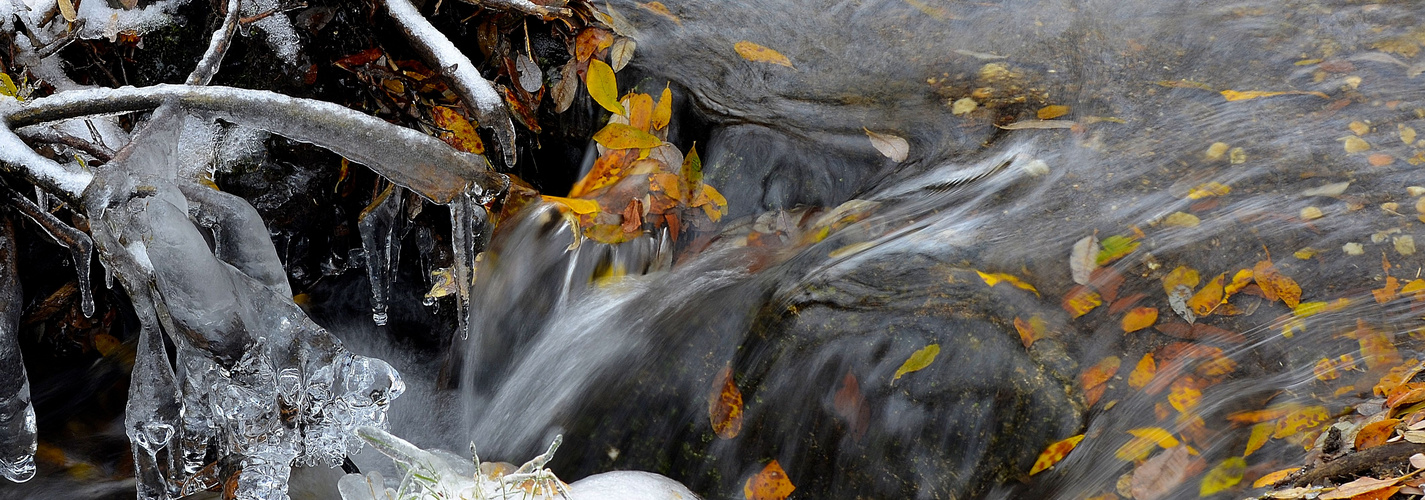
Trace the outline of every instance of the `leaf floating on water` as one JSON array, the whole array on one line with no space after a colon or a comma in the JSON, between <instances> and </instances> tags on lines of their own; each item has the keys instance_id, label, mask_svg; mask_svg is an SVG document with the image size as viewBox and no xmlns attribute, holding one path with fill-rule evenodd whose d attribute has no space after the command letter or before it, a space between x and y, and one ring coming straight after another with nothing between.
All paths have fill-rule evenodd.
<instances>
[{"instance_id":1,"label":"leaf floating on water","mask_svg":"<svg viewBox=\"0 0 1425 500\"><path fill-rule=\"evenodd\" d=\"M611 67L602 61L591 58L586 75L586 85L591 96L596 102L609 111L619 115L627 115L617 96L618 91L616 78Z\"/></svg>"},{"instance_id":2,"label":"leaf floating on water","mask_svg":"<svg viewBox=\"0 0 1425 500\"><path fill-rule=\"evenodd\" d=\"M1132 497L1137 500L1156 500L1167 496L1176 489L1190 474L1191 455L1186 445L1180 445L1167 449L1135 468L1129 486Z\"/></svg>"},{"instance_id":3,"label":"leaf floating on water","mask_svg":"<svg viewBox=\"0 0 1425 500\"><path fill-rule=\"evenodd\" d=\"M731 439L737 436L740 432L742 424L743 404L742 396L734 381L731 367L727 366L722 369L714 379L709 399L709 418L714 431L721 439Z\"/></svg>"},{"instance_id":4,"label":"leaf floating on water","mask_svg":"<svg viewBox=\"0 0 1425 500\"><path fill-rule=\"evenodd\" d=\"M931 344L913 353L897 370L893 378L893 383L904 375L910 373L921 370L929 366L935 359L940 351L939 344Z\"/></svg>"},{"instance_id":5,"label":"leaf floating on water","mask_svg":"<svg viewBox=\"0 0 1425 500\"><path fill-rule=\"evenodd\" d=\"M976 271L977 273L988 286L992 287L1002 282L1008 283L1016 287L1033 292L1037 296L1039 293L1036 288L1029 284L1012 275L1004 273L987 273Z\"/></svg>"},{"instance_id":6,"label":"leaf floating on water","mask_svg":"<svg viewBox=\"0 0 1425 500\"><path fill-rule=\"evenodd\" d=\"M1156 321L1158 317L1158 309L1149 307L1139 307L1131 310L1122 318L1122 325L1125 332L1131 332L1138 331L1153 325Z\"/></svg>"},{"instance_id":7,"label":"leaf floating on water","mask_svg":"<svg viewBox=\"0 0 1425 500\"><path fill-rule=\"evenodd\" d=\"M1224 90L1220 92L1228 102L1285 95L1310 95L1328 99L1331 97L1321 92L1311 91L1246 91Z\"/></svg>"},{"instance_id":8,"label":"leaf floating on water","mask_svg":"<svg viewBox=\"0 0 1425 500\"><path fill-rule=\"evenodd\" d=\"M1071 120L1025 120L1004 125L995 125L999 128L1007 130L1042 129L1040 130L1055 129L1069 129L1075 127L1078 123ZM959 107L958 100L955 107ZM972 111L972 108L964 112ZM957 115L963 113L953 113Z\"/></svg>"},{"instance_id":9,"label":"leaf floating on water","mask_svg":"<svg viewBox=\"0 0 1425 500\"><path fill-rule=\"evenodd\" d=\"M1069 264L1073 281L1081 285L1087 285L1093 272L1098 266L1097 256L1101 251L1097 238L1091 235L1078 240L1072 247L1069 260Z\"/></svg>"},{"instance_id":10,"label":"leaf floating on water","mask_svg":"<svg viewBox=\"0 0 1425 500\"><path fill-rule=\"evenodd\" d=\"M1100 242L1102 248L1096 257L1096 263L1101 266L1117 260L1136 250L1142 243L1132 238L1119 235L1114 235L1103 239Z\"/></svg>"},{"instance_id":11,"label":"leaf floating on water","mask_svg":"<svg viewBox=\"0 0 1425 500\"><path fill-rule=\"evenodd\" d=\"M609 149L647 149L656 147L662 144L661 140L649 133L629 125L614 122L610 122L602 129L593 135L593 139L598 143Z\"/></svg>"},{"instance_id":12,"label":"leaf floating on water","mask_svg":"<svg viewBox=\"0 0 1425 500\"><path fill-rule=\"evenodd\" d=\"M744 486L744 492L745 500L785 500L796 489L778 462L774 459L760 472L747 480Z\"/></svg>"},{"instance_id":13,"label":"leaf floating on water","mask_svg":"<svg viewBox=\"0 0 1425 500\"><path fill-rule=\"evenodd\" d=\"M1037 118L1041 120L1049 120L1069 114L1071 108L1069 106L1061 105L1050 105L1039 109L1036 113Z\"/></svg>"},{"instance_id":14,"label":"leaf floating on water","mask_svg":"<svg viewBox=\"0 0 1425 500\"><path fill-rule=\"evenodd\" d=\"M1037 458L1029 474L1031 476L1049 468L1061 461L1082 441L1085 436L1084 434L1080 434L1056 442L1049 445Z\"/></svg>"},{"instance_id":15,"label":"leaf floating on water","mask_svg":"<svg viewBox=\"0 0 1425 500\"><path fill-rule=\"evenodd\" d=\"M735 51L742 57L748 61L775 64L785 66L789 68L794 68L791 62L786 56L775 50L749 41L744 40L736 43L734 46Z\"/></svg>"},{"instance_id":16,"label":"leaf floating on water","mask_svg":"<svg viewBox=\"0 0 1425 500\"><path fill-rule=\"evenodd\" d=\"M1247 467L1244 457L1231 457L1220 463L1206 473L1201 483L1199 493L1202 498L1230 489L1242 481Z\"/></svg>"},{"instance_id":17,"label":"leaf floating on water","mask_svg":"<svg viewBox=\"0 0 1425 500\"><path fill-rule=\"evenodd\" d=\"M869 138L871 143L875 149L888 158L896 162L903 162L908 157L909 145L905 139L895 135L873 132L863 127L863 129Z\"/></svg>"}]
</instances>

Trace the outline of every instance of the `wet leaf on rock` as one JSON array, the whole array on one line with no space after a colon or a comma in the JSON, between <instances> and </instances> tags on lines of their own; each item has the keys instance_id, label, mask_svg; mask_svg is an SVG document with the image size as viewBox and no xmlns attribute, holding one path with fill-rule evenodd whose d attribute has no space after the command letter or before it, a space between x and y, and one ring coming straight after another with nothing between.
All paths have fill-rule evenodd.
<instances>
[{"instance_id":1,"label":"wet leaf on rock","mask_svg":"<svg viewBox=\"0 0 1425 500\"><path fill-rule=\"evenodd\" d=\"M1084 434L1079 434L1059 441L1051 444L1038 456L1029 474L1031 476L1051 467L1064 459L1084 438Z\"/></svg>"},{"instance_id":2,"label":"wet leaf on rock","mask_svg":"<svg viewBox=\"0 0 1425 500\"><path fill-rule=\"evenodd\" d=\"M1145 353L1128 377L1127 382L1130 388L1137 389L1141 389L1149 384L1153 379L1157 372L1156 361L1151 353Z\"/></svg>"},{"instance_id":3,"label":"wet leaf on rock","mask_svg":"<svg viewBox=\"0 0 1425 500\"><path fill-rule=\"evenodd\" d=\"M1292 279L1280 273L1269 259L1257 263L1252 270L1255 281L1262 290L1265 297L1268 301L1273 301L1279 298L1289 307L1294 308L1299 304L1302 293L1300 286Z\"/></svg>"},{"instance_id":4,"label":"wet leaf on rock","mask_svg":"<svg viewBox=\"0 0 1425 500\"><path fill-rule=\"evenodd\" d=\"M1072 247L1069 262L1073 282L1083 285L1088 285L1091 275L1098 266L1098 255L1101 251L1098 240L1095 236L1091 235L1078 240Z\"/></svg>"},{"instance_id":5,"label":"wet leaf on rock","mask_svg":"<svg viewBox=\"0 0 1425 500\"><path fill-rule=\"evenodd\" d=\"M1098 306L1102 304L1102 298L1098 293L1082 285L1080 285L1071 289L1065 296L1061 305L1067 311L1075 318L1082 316Z\"/></svg>"},{"instance_id":6,"label":"wet leaf on rock","mask_svg":"<svg viewBox=\"0 0 1425 500\"><path fill-rule=\"evenodd\" d=\"M586 85L591 96L596 102L609 111L619 115L627 115L623 107L619 102L617 83L614 72L610 66L602 61L594 59L589 61L589 65L586 75Z\"/></svg>"},{"instance_id":7,"label":"wet leaf on rock","mask_svg":"<svg viewBox=\"0 0 1425 500\"><path fill-rule=\"evenodd\" d=\"M1129 237L1118 235L1112 235L1100 241L1101 249L1096 257L1096 263L1101 266L1110 263L1123 257L1137 249L1141 243L1135 239Z\"/></svg>"},{"instance_id":8,"label":"wet leaf on rock","mask_svg":"<svg viewBox=\"0 0 1425 500\"><path fill-rule=\"evenodd\" d=\"M1122 320L1122 326L1125 332L1134 332L1152 326L1156 321L1158 317L1158 309L1149 307L1139 307L1133 309L1126 313Z\"/></svg>"},{"instance_id":9,"label":"wet leaf on rock","mask_svg":"<svg viewBox=\"0 0 1425 500\"><path fill-rule=\"evenodd\" d=\"M784 500L794 491L795 487L777 461L773 459L762 471L747 480L744 486L744 494L745 500Z\"/></svg>"},{"instance_id":10,"label":"wet leaf on rock","mask_svg":"<svg viewBox=\"0 0 1425 500\"><path fill-rule=\"evenodd\" d=\"M853 437L857 442L863 437L869 426L870 414L869 407L859 389L859 383L856 377L848 370L843 379L841 386L834 395L833 402L833 408L837 415L846 420L851 431Z\"/></svg>"},{"instance_id":11,"label":"wet leaf on rock","mask_svg":"<svg viewBox=\"0 0 1425 500\"><path fill-rule=\"evenodd\" d=\"M1231 457L1218 464L1205 474L1200 486L1199 493L1201 497L1210 496L1229 489L1235 486L1242 481L1246 470L1246 463L1243 457Z\"/></svg>"},{"instance_id":12,"label":"wet leaf on rock","mask_svg":"<svg viewBox=\"0 0 1425 500\"><path fill-rule=\"evenodd\" d=\"M892 383L906 374L921 370L929 366L935 359L940 351L939 344L930 344L923 348L912 353L909 357L896 371L893 378Z\"/></svg>"},{"instance_id":13,"label":"wet leaf on rock","mask_svg":"<svg viewBox=\"0 0 1425 500\"><path fill-rule=\"evenodd\" d=\"M1044 337L1047 332L1047 325L1044 319L1040 315L1036 314L1026 321L1018 317L1014 317L1013 324L1021 338L1022 343L1027 349L1037 340Z\"/></svg>"},{"instance_id":14,"label":"wet leaf on rock","mask_svg":"<svg viewBox=\"0 0 1425 500\"><path fill-rule=\"evenodd\" d=\"M988 273L976 271L981 278L988 286L992 287L1002 282L1010 284L1015 287L1033 292L1037 295L1040 295L1036 288L1029 284L1012 275L1004 273Z\"/></svg>"},{"instance_id":15,"label":"wet leaf on rock","mask_svg":"<svg viewBox=\"0 0 1425 500\"><path fill-rule=\"evenodd\" d=\"M714 431L721 439L731 439L739 435L742 425L743 401L741 393L734 381L732 367L726 366L718 373L714 380L709 398L709 417Z\"/></svg>"},{"instance_id":16,"label":"wet leaf on rock","mask_svg":"<svg viewBox=\"0 0 1425 500\"><path fill-rule=\"evenodd\" d=\"M908 157L909 145L905 139L895 135L879 133L871 131L863 127L863 129L869 138L871 143L876 150L886 157L896 162L903 162Z\"/></svg>"},{"instance_id":17,"label":"wet leaf on rock","mask_svg":"<svg viewBox=\"0 0 1425 500\"><path fill-rule=\"evenodd\" d=\"M734 44L735 51L743 58L749 61L767 63L781 65L790 68L794 67L791 62L786 56L775 50L749 41L743 40Z\"/></svg>"}]
</instances>

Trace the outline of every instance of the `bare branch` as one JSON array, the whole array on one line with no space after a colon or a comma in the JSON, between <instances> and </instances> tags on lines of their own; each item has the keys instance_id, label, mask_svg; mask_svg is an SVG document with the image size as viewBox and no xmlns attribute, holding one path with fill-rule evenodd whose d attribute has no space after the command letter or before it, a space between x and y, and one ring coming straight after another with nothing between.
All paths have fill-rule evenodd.
<instances>
[{"instance_id":1,"label":"bare branch","mask_svg":"<svg viewBox=\"0 0 1425 500\"><path fill-rule=\"evenodd\" d=\"M43 126L30 126L15 132L29 144L39 143L62 144L86 153L101 161L106 162L110 161L115 153L111 149L84 139Z\"/></svg>"},{"instance_id":2,"label":"bare branch","mask_svg":"<svg viewBox=\"0 0 1425 500\"><path fill-rule=\"evenodd\" d=\"M477 6L496 10L511 11L537 16L544 20L559 18L567 19L572 17L572 10L560 7L551 9L545 6L536 4L528 0L461 0L466 3Z\"/></svg>"},{"instance_id":3,"label":"bare branch","mask_svg":"<svg viewBox=\"0 0 1425 500\"><path fill-rule=\"evenodd\" d=\"M506 166L513 167L515 160L514 126L502 98L489 82L480 75L473 63L423 17L408 0L384 0L389 14L401 28L410 42L430 65L446 76L468 106L473 106L480 126L489 128L494 132Z\"/></svg>"},{"instance_id":4,"label":"bare branch","mask_svg":"<svg viewBox=\"0 0 1425 500\"><path fill-rule=\"evenodd\" d=\"M240 125L261 129L296 140L318 145L370 167L399 185L413 190L438 203L447 203L465 192L481 197L504 192L509 179L492 171L483 156L457 151L439 140L416 131L400 127L333 103L291 97L271 92L223 87L206 87L175 85L158 85L144 88L93 89L66 92L49 97L27 101L4 112L4 119L12 128L82 116L140 111L158 107L170 98L186 109L210 113L215 117ZM34 169L48 176L46 187L66 187L66 193L80 193L91 178L86 172L81 177L54 169L59 166L40 168L43 164L19 159L28 155L45 160L26 147L12 148L0 136L1 159ZM12 134L15 144L24 144Z\"/></svg>"},{"instance_id":5,"label":"bare branch","mask_svg":"<svg viewBox=\"0 0 1425 500\"><path fill-rule=\"evenodd\" d=\"M74 205L78 202L85 188L93 178L92 174L74 167L63 165L42 156L35 152L7 127L0 123L0 170L17 175L61 198L67 203Z\"/></svg>"},{"instance_id":6,"label":"bare branch","mask_svg":"<svg viewBox=\"0 0 1425 500\"><path fill-rule=\"evenodd\" d=\"M233 34L237 27L240 16L240 0L227 0L227 11L223 23L212 35L209 46L200 60L185 82L189 85L207 85L216 73L230 43Z\"/></svg>"}]
</instances>

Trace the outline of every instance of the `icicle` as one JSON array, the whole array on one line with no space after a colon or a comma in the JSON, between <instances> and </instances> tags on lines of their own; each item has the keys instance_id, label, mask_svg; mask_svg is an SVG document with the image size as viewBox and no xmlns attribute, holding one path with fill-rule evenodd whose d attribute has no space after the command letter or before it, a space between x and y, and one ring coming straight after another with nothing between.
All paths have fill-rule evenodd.
<instances>
[{"instance_id":1,"label":"icicle","mask_svg":"<svg viewBox=\"0 0 1425 500\"><path fill-rule=\"evenodd\" d=\"M142 326L136 354L125 417L125 430L132 444L137 479L138 499L165 499L177 491L179 477L173 467L174 454L180 452L173 445L181 423L182 408L175 375L169 362L160 327L161 306L149 297L139 297L133 302ZM160 457L168 460L167 464L160 463Z\"/></svg>"},{"instance_id":2,"label":"icicle","mask_svg":"<svg viewBox=\"0 0 1425 500\"><path fill-rule=\"evenodd\" d=\"M16 269L16 250L12 224L8 217L0 218L0 474L10 481L25 482L35 475L36 423L34 410L30 400L30 387L18 343L19 318L23 309L22 295Z\"/></svg>"},{"instance_id":3,"label":"icicle","mask_svg":"<svg viewBox=\"0 0 1425 500\"><path fill-rule=\"evenodd\" d=\"M57 242L69 249L75 267L81 299L81 310L86 317L92 317L95 309L90 276L91 266L91 256L93 252L93 242L86 234L64 223L38 205L13 190L5 189L13 205L40 226Z\"/></svg>"},{"instance_id":4,"label":"icicle","mask_svg":"<svg viewBox=\"0 0 1425 500\"><path fill-rule=\"evenodd\" d=\"M452 241L454 274L456 279L457 315L460 320L459 331L460 339L464 340L469 338L469 322L471 289L476 255L483 250L488 240L488 213L478 201L467 193L456 198L450 205L452 221Z\"/></svg>"},{"instance_id":5,"label":"icicle","mask_svg":"<svg viewBox=\"0 0 1425 500\"><path fill-rule=\"evenodd\" d=\"M366 259L366 267L372 291L371 300L373 322L382 327L388 322L387 308L400 249L399 231L396 230L403 220L401 216L402 194L395 185L390 185L375 198L372 202L358 217L358 226Z\"/></svg>"}]
</instances>

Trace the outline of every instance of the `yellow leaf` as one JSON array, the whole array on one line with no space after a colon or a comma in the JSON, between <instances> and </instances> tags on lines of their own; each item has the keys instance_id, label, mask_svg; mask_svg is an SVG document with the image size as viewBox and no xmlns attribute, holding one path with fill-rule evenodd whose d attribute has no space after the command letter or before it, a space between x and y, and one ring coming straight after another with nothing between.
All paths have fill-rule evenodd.
<instances>
[{"instance_id":1,"label":"yellow leaf","mask_svg":"<svg viewBox=\"0 0 1425 500\"><path fill-rule=\"evenodd\" d=\"M777 461L773 459L761 472L747 480L744 486L744 492L745 500L784 500L794 491L795 487Z\"/></svg>"},{"instance_id":2,"label":"yellow leaf","mask_svg":"<svg viewBox=\"0 0 1425 500\"><path fill-rule=\"evenodd\" d=\"M726 198L712 186L702 183L698 197L693 203L692 207L701 207L712 222L718 222L722 216L726 214L728 210Z\"/></svg>"},{"instance_id":3,"label":"yellow leaf","mask_svg":"<svg viewBox=\"0 0 1425 500\"><path fill-rule=\"evenodd\" d=\"M1151 439L1140 437L1135 437L1130 440L1119 447L1115 452L1115 457L1126 462L1133 462L1145 459L1153 450L1157 444Z\"/></svg>"},{"instance_id":4,"label":"yellow leaf","mask_svg":"<svg viewBox=\"0 0 1425 500\"><path fill-rule=\"evenodd\" d=\"M1197 317L1201 318L1209 315L1220 305L1225 302L1224 291L1224 287L1225 273L1219 275L1211 280L1200 290L1191 297L1187 302Z\"/></svg>"},{"instance_id":5,"label":"yellow leaf","mask_svg":"<svg viewBox=\"0 0 1425 500\"><path fill-rule=\"evenodd\" d=\"M1073 288L1066 294L1061 304L1064 309L1070 313L1072 317L1077 318L1082 316L1103 303L1099 293L1092 290L1084 286L1080 285Z\"/></svg>"},{"instance_id":6,"label":"yellow leaf","mask_svg":"<svg viewBox=\"0 0 1425 500\"><path fill-rule=\"evenodd\" d=\"M1199 493L1201 497L1205 497L1216 494L1236 486L1242 480L1246 470L1246 463L1243 457L1233 457L1225 460L1210 470L1203 478Z\"/></svg>"},{"instance_id":7,"label":"yellow leaf","mask_svg":"<svg viewBox=\"0 0 1425 500\"><path fill-rule=\"evenodd\" d=\"M483 154L484 150L483 142L472 124L456 111L450 108L442 106L436 106L430 109L432 121L439 127L448 131L439 133L439 138L456 149L470 153Z\"/></svg>"},{"instance_id":8,"label":"yellow leaf","mask_svg":"<svg viewBox=\"0 0 1425 500\"><path fill-rule=\"evenodd\" d=\"M1295 409L1277 421L1272 437L1276 439L1283 439L1317 427L1331 418L1323 406L1309 406Z\"/></svg>"},{"instance_id":9,"label":"yellow leaf","mask_svg":"<svg viewBox=\"0 0 1425 500\"><path fill-rule=\"evenodd\" d=\"M1129 386L1134 389L1141 389L1146 386L1152 381L1156 374L1157 369L1155 360L1151 353L1147 353L1140 359L1135 368L1130 374L1127 382Z\"/></svg>"},{"instance_id":10,"label":"yellow leaf","mask_svg":"<svg viewBox=\"0 0 1425 500\"><path fill-rule=\"evenodd\" d=\"M1112 235L1100 241L1101 249L1096 257L1096 263L1100 266L1104 265L1120 258L1132 252L1138 248L1142 243L1133 238L1119 235Z\"/></svg>"},{"instance_id":11,"label":"yellow leaf","mask_svg":"<svg viewBox=\"0 0 1425 500\"><path fill-rule=\"evenodd\" d=\"M1328 95L1321 92L1307 91L1246 91L1224 90L1220 92L1228 102L1284 95L1311 95L1329 99Z\"/></svg>"},{"instance_id":12,"label":"yellow leaf","mask_svg":"<svg viewBox=\"0 0 1425 500\"><path fill-rule=\"evenodd\" d=\"M1200 282L1200 278L1198 272L1191 268L1184 266L1179 266L1162 278L1163 285L1165 293L1172 294L1178 286L1185 286L1190 289L1195 289Z\"/></svg>"},{"instance_id":13,"label":"yellow leaf","mask_svg":"<svg viewBox=\"0 0 1425 500\"><path fill-rule=\"evenodd\" d=\"M1067 456L1084 438L1084 434L1079 434L1054 443L1048 446L1037 458L1029 474L1031 476L1051 467Z\"/></svg>"},{"instance_id":14,"label":"yellow leaf","mask_svg":"<svg viewBox=\"0 0 1425 500\"><path fill-rule=\"evenodd\" d=\"M0 72L0 95L3 95L13 97L18 97L19 89L8 74Z\"/></svg>"},{"instance_id":15,"label":"yellow leaf","mask_svg":"<svg viewBox=\"0 0 1425 500\"><path fill-rule=\"evenodd\" d=\"M1193 382L1190 378L1184 377L1174 381L1170 388L1170 393L1168 396L1168 402L1172 407L1181 413L1187 413L1194 409L1200 402L1202 397L1201 391Z\"/></svg>"},{"instance_id":16,"label":"yellow leaf","mask_svg":"<svg viewBox=\"0 0 1425 500\"><path fill-rule=\"evenodd\" d=\"M1275 424L1271 422L1257 423L1252 427L1243 457L1249 456L1263 446L1269 440L1275 429Z\"/></svg>"},{"instance_id":17,"label":"yellow leaf","mask_svg":"<svg viewBox=\"0 0 1425 500\"><path fill-rule=\"evenodd\" d=\"M1262 290L1265 297L1268 301L1273 301L1279 298L1289 307L1294 309L1300 302L1302 292L1300 287L1294 280L1281 274L1274 266L1270 260L1259 261L1254 267L1253 272L1254 279Z\"/></svg>"},{"instance_id":18,"label":"yellow leaf","mask_svg":"<svg viewBox=\"0 0 1425 500\"><path fill-rule=\"evenodd\" d=\"M1367 151L1371 149L1371 145L1362 138L1355 136L1346 137L1343 143L1343 147L1347 153L1357 153Z\"/></svg>"},{"instance_id":19,"label":"yellow leaf","mask_svg":"<svg viewBox=\"0 0 1425 500\"><path fill-rule=\"evenodd\" d=\"M577 214L590 214L600 212L600 207L596 201L573 198L568 198L542 195L541 197L544 201L559 204L568 208Z\"/></svg>"},{"instance_id":20,"label":"yellow leaf","mask_svg":"<svg viewBox=\"0 0 1425 500\"><path fill-rule=\"evenodd\" d=\"M1254 488L1262 488L1276 483L1284 479L1288 476L1302 469L1299 467L1293 467L1291 468L1283 469L1265 475L1257 479L1252 486Z\"/></svg>"},{"instance_id":21,"label":"yellow leaf","mask_svg":"<svg viewBox=\"0 0 1425 500\"><path fill-rule=\"evenodd\" d=\"M1175 212L1165 217L1162 221L1164 225L1171 227L1180 227L1189 228L1198 226L1201 222L1199 217L1183 212Z\"/></svg>"},{"instance_id":22,"label":"yellow leaf","mask_svg":"<svg viewBox=\"0 0 1425 500\"><path fill-rule=\"evenodd\" d=\"M108 356L117 349L123 343L108 333L100 333L94 336L93 341L94 348L103 356Z\"/></svg>"},{"instance_id":23,"label":"yellow leaf","mask_svg":"<svg viewBox=\"0 0 1425 500\"><path fill-rule=\"evenodd\" d=\"M614 122L610 122L593 136L594 141L610 149L646 149L659 146L663 142L649 133L629 125Z\"/></svg>"},{"instance_id":24,"label":"yellow leaf","mask_svg":"<svg viewBox=\"0 0 1425 500\"><path fill-rule=\"evenodd\" d=\"M709 397L709 417L714 431L721 439L732 439L738 435L742 426L743 404L742 396L733 378L732 368L728 366L722 369L714 379Z\"/></svg>"},{"instance_id":25,"label":"yellow leaf","mask_svg":"<svg viewBox=\"0 0 1425 500\"><path fill-rule=\"evenodd\" d=\"M1038 110L1036 114L1037 118L1041 120L1048 120L1066 115L1070 110L1070 106L1060 105L1049 105Z\"/></svg>"},{"instance_id":26,"label":"yellow leaf","mask_svg":"<svg viewBox=\"0 0 1425 500\"><path fill-rule=\"evenodd\" d=\"M1224 289L1224 300L1225 300L1250 284L1253 280L1253 272L1249 269L1243 269L1235 273L1231 281L1227 283Z\"/></svg>"},{"instance_id":27,"label":"yellow leaf","mask_svg":"<svg viewBox=\"0 0 1425 500\"><path fill-rule=\"evenodd\" d=\"M906 374L926 368L934 361L940 350L938 344L931 344L913 353L897 370L894 375L893 382Z\"/></svg>"},{"instance_id":28,"label":"yellow leaf","mask_svg":"<svg viewBox=\"0 0 1425 500\"><path fill-rule=\"evenodd\" d=\"M1047 332L1047 325L1044 319L1040 315L1036 314L1026 321L1018 317L1014 318L1013 323L1017 331L1021 337L1022 343L1026 348L1030 347L1035 341L1043 337Z\"/></svg>"},{"instance_id":29,"label":"yellow leaf","mask_svg":"<svg viewBox=\"0 0 1425 500\"><path fill-rule=\"evenodd\" d=\"M1018 278L1012 275L1004 273L985 273L980 271L976 271L978 274L987 285L992 287L1001 282L1009 283L1013 286L1030 291L1038 295L1040 294L1033 286L1024 282Z\"/></svg>"},{"instance_id":30,"label":"yellow leaf","mask_svg":"<svg viewBox=\"0 0 1425 500\"><path fill-rule=\"evenodd\" d=\"M1146 427L1142 428L1131 429L1127 431L1130 435L1152 441L1162 448L1170 448L1180 445L1179 441L1170 433L1162 428L1154 427Z\"/></svg>"},{"instance_id":31,"label":"yellow leaf","mask_svg":"<svg viewBox=\"0 0 1425 500\"><path fill-rule=\"evenodd\" d=\"M1195 187L1190 190L1188 194L1188 198L1193 199L1199 199L1217 196L1223 196L1231 192L1231 187L1217 182L1209 182Z\"/></svg>"},{"instance_id":32,"label":"yellow leaf","mask_svg":"<svg viewBox=\"0 0 1425 500\"><path fill-rule=\"evenodd\" d=\"M75 22L77 19L77 14L73 0L58 0L57 4L60 11L65 20L71 23Z\"/></svg>"},{"instance_id":33,"label":"yellow leaf","mask_svg":"<svg viewBox=\"0 0 1425 500\"><path fill-rule=\"evenodd\" d=\"M1126 313L1122 320L1122 326L1125 332L1131 332L1143 329L1153 325L1156 321L1158 317L1158 311L1156 308L1144 307L1139 307L1131 310Z\"/></svg>"},{"instance_id":34,"label":"yellow leaf","mask_svg":"<svg viewBox=\"0 0 1425 500\"><path fill-rule=\"evenodd\" d=\"M734 46L735 51L742 57L748 61L768 63L782 65L790 68L794 67L791 62L787 57L773 49L745 40L737 42Z\"/></svg>"},{"instance_id":35,"label":"yellow leaf","mask_svg":"<svg viewBox=\"0 0 1425 500\"><path fill-rule=\"evenodd\" d=\"M618 98L617 82L612 69L609 65L597 59L590 59L586 77L586 85L591 97L600 105L611 112L621 115L627 114Z\"/></svg>"},{"instance_id":36,"label":"yellow leaf","mask_svg":"<svg viewBox=\"0 0 1425 500\"><path fill-rule=\"evenodd\" d=\"M670 122L671 118L671 110L672 100L671 91L666 83L665 87L653 112L651 121L654 129L659 130L666 128Z\"/></svg>"}]
</instances>

